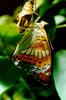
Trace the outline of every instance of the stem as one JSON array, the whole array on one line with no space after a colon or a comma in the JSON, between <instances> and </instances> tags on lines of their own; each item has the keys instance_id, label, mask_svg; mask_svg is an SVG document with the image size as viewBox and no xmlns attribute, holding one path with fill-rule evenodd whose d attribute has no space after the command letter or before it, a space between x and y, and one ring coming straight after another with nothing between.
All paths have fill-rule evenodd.
<instances>
[{"instance_id":1,"label":"stem","mask_svg":"<svg viewBox=\"0 0 66 100\"><path fill-rule=\"evenodd\" d=\"M66 26L66 24L62 24L64 25L57 25L56 28L65 28Z\"/></svg>"},{"instance_id":2,"label":"stem","mask_svg":"<svg viewBox=\"0 0 66 100\"><path fill-rule=\"evenodd\" d=\"M29 87L23 78L21 76L20 80L25 86L31 93L31 95L33 99L31 100L35 100L35 97L33 93L30 89Z\"/></svg>"}]
</instances>

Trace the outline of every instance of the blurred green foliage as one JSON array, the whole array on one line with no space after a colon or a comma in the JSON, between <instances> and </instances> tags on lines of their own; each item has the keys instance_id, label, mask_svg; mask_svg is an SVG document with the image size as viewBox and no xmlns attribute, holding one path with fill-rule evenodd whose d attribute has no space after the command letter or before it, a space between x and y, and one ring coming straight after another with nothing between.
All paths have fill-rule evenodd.
<instances>
[{"instance_id":1,"label":"blurred green foliage","mask_svg":"<svg viewBox=\"0 0 66 100\"><path fill-rule=\"evenodd\" d=\"M62 100L66 100L66 50L62 50L60 51L59 51L55 54L54 59L53 66L54 70L53 75L54 80L57 91L61 99Z\"/></svg>"},{"instance_id":2,"label":"blurred green foliage","mask_svg":"<svg viewBox=\"0 0 66 100\"><path fill-rule=\"evenodd\" d=\"M66 50L65 51L61 51L59 50L66 49L66 44L65 46L66 38L65 39L66 30L66 0L41 0L41 3L39 0L35 0L37 1L36 5L37 7L37 11L41 17L41 20L48 22L48 26L45 27L45 28L47 32L48 36L50 39L53 45L54 50L52 52L52 70L51 81L51 85L47 87L41 86L34 87L33 81L29 83L28 81L27 74L23 72L22 71L21 69L15 66L13 62L11 56L12 58L13 52L14 52L17 45L21 39L22 37L19 33L17 29L16 24L15 22L17 13L21 10L22 5L16 8L13 15L12 16L6 15L8 14L0 16L0 100L48 100L56 98L56 100L62 100L66 100L65 94L66 92L66 88L65 90L66 85L65 83L66 77L65 79L66 73L65 69L66 59ZM58 53L56 52L59 51ZM54 56L55 54L55 58ZM57 89L57 93L56 91ZM59 93L59 97L58 95ZM60 99L59 98L60 96Z\"/></svg>"}]
</instances>

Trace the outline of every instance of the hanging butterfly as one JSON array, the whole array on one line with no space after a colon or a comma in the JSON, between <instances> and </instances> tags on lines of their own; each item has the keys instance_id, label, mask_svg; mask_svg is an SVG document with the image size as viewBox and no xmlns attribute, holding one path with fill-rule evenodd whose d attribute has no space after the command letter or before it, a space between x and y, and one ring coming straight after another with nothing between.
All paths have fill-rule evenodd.
<instances>
[{"instance_id":1,"label":"hanging butterfly","mask_svg":"<svg viewBox=\"0 0 66 100\"><path fill-rule=\"evenodd\" d=\"M49 44L48 37L44 28L45 22L43 21L39 22L41 23L36 22L38 23L35 23L32 29L28 28L25 30L24 35L22 39L19 44L18 44L16 49L13 55L13 57L15 60L15 64L19 65L20 62L21 64L21 68L22 66L24 70L25 68L27 69L29 74L30 71L33 75L34 77L35 75L36 80L40 80L44 84L46 85L49 84L50 80L51 70L51 49ZM29 64L28 65L28 66L26 65L26 68L25 66L25 64Z\"/></svg>"},{"instance_id":2,"label":"hanging butterfly","mask_svg":"<svg viewBox=\"0 0 66 100\"><path fill-rule=\"evenodd\" d=\"M35 12L35 0L30 0L28 1L27 1L22 9L22 10L17 16L18 23L17 24L18 29L20 33L24 31L32 22L34 18L34 14L35 16L35 17L39 15Z\"/></svg>"}]
</instances>

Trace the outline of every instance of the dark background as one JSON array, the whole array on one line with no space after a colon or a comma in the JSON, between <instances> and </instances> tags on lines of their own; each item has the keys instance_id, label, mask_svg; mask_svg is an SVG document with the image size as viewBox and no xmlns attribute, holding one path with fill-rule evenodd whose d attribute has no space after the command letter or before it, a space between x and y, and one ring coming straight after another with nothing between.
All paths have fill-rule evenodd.
<instances>
[{"instance_id":1,"label":"dark background","mask_svg":"<svg viewBox=\"0 0 66 100\"><path fill-rule=\"evenodd\" d=\"M22 4L23 4L24 0L0 0L0 15L7 14L8 14L12 15L14 10L15 10L15 8Z\"/></svg>"}]
</instances>

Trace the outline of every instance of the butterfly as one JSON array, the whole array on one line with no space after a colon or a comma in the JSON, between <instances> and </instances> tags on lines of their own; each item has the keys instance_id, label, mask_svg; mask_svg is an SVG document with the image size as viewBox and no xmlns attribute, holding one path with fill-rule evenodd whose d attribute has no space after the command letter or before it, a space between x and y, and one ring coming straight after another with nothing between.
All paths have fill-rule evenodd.
<instances>
[{"instance_id":1,"label":"butterfly","mask_svg":"<svg viewBox=\"0 0 66 100\"><path fill-rule=\"evenodd\" d=\"M25 64L28 63L26 64L32 65L32 69L30 70L33 74L34 77L36 74L36 79L41 81L45 84L47 84L45 85L49 84L50 80L51 70L51 49L48 38L47 34L44 28L45 22L43 21L35 23L34 24L33 28L27 28L24 33L24 35L22 39L19 44L18 44L16 49L13 55L17 63L18 61L18 63L21 62ZM29 69L28 66L27 69Z\"/></svg>"}]
</instances>

